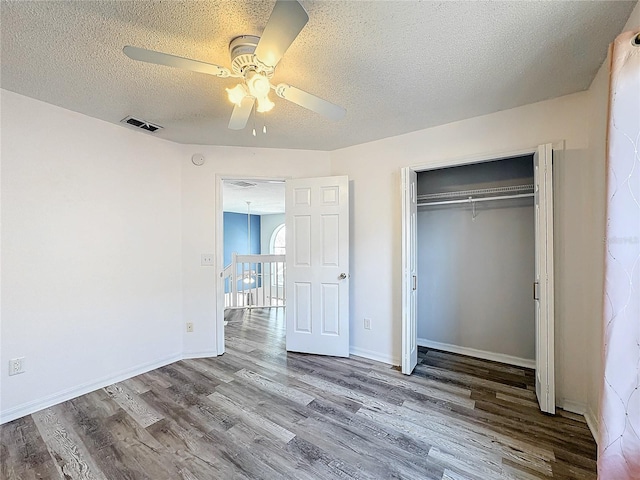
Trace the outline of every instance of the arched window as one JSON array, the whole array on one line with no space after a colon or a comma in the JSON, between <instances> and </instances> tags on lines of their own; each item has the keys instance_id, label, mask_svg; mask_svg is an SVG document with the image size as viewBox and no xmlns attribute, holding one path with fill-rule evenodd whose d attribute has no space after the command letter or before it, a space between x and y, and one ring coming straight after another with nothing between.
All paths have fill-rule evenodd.
<instances>
[{"instance_id":1,"label":"arched window","mask_svg":"<svg viewBox=\"0 0 640 480\"><path fill-rule=\"evenodd\" d=\"M283 255L286 253L286 235L285 224L282 224L275 228L272 234L270 242L270 254Z\"/></svg>"},{"instance_id":2,"label":"arched window","mask_svg":"<svg viewBox=\"0 0 640 480\"><path fill-rule=\"evenodd\" d=\"M276 255L286 255L286 235L285 224L283 223L274 229L270 241L270 253ZM275 274L272 281L272 285L284 286L284 263L276 263Z\"/></svg>"}]
</instances>

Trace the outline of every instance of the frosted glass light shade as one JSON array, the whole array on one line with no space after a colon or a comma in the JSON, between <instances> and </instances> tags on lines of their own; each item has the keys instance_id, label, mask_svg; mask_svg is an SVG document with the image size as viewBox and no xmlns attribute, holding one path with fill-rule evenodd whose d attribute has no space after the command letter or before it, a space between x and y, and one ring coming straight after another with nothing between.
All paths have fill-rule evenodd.
<instances>
[{"instance_id":1,"label":"frosted glass light shade","mask_svg":"<svg viewBox=\"0 0 640 480\"><path fill-rule=\"evenodd\" d=\"M269 111L273 108L275 104L267 97L269 96L266 96L262 98L258 97L257 100L257 106L256 111L260 113L268 112Z\"/></svg>"},{"instance_id":2,"label":"frosted glass light shade","mask_svg":"<svg viewBox=\"0 0 640 480\"><path fill-rule=\"evenodd\" d=\"M246 87L242 84L238 84L233 88L226 88L229 100L237 106L241 106L242 100L246 97L248 93Z\"/></svg>"},{"instance_id":3,"label":"frosted glass light shade","mask_svg":"<svg viewBox=\"0 0 640 480\"><path fill-rule=\"evenodd\" d=\"M263 98L267 96L270 90L270 84L268 78L260 74L256 73L250 77L247 83L250 94L258 99Z\"/></svg>"}]
</instances>

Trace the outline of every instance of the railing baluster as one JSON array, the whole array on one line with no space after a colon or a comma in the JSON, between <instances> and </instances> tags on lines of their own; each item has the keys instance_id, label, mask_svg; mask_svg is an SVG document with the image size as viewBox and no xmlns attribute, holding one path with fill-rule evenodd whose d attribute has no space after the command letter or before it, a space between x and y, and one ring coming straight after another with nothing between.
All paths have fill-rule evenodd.
<instances>
[{"instance_id":1,"label":"railing baluster","mask_svg":"<svg viewBox=\"0 0 640 480\"><path fill-rule=\"evenodd\" d=\"M237 308L237 255L234 251L232 254L232 264L231 283L231 287L232 305Z\"/></svg>"},{"instance_id":2,"label":"railing baluster","mask_svg":"<svg viewBox=\"0 0 640 480\"><path fill-rule=\"evenodd\" d=\"M225 307L247 307L282 306L286 305L285 296L285 255L239 255L232 253L232 263L223 270L222 279L225 284L229 280L230 286L225 288Z\"/></svg>"}]
</instances>

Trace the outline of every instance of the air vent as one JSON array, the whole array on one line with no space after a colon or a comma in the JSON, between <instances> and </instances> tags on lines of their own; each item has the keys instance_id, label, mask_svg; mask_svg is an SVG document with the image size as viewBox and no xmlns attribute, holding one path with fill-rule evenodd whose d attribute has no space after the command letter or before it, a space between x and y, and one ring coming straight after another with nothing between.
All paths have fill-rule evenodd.
<instances>
[{"instance_id":1,"label":"air vent","mask_svg":"<svg viewBox=\"0 0 640 480\"><path fill-rule=\"evenodd\" d=\"M145 130L149 132L154 133L158 130L162 129L163 127L153 124L149 122L129 116L120 121L131 126Z\"/></svg>"},{"instance_id":2,"label":"air vent","mask_svg":"<svg viewBox=\"0 0 640 480\"><path fill-rule=\"evenodd\" d=\"M238 181L233 181L229 182L229 185L241 188L249 188L257 186L257 184L240 180Z\"/></svg>"}]
</instances>

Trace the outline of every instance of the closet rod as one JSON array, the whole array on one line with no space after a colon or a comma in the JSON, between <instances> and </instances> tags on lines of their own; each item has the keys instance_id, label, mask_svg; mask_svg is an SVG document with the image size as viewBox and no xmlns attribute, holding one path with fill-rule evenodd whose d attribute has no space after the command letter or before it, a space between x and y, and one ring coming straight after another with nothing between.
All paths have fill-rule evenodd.
<instances>
[{"instance_id":1,"label":"closet rod","mask_svg":"<svg viewBox=\"0 0 640 480\"><path fill-rule=\"evenodd\" d=\"M500 200L512 199L529 197L533 197L535 193L527 193L523 194L509 195L500 196L486 197L476 198L470 197L466 199L449 200L441 201L429 202L417 203L417 206L422 206L443 205L454 204L471 203L487 201Z\"/></svg>"}]
</instances>

